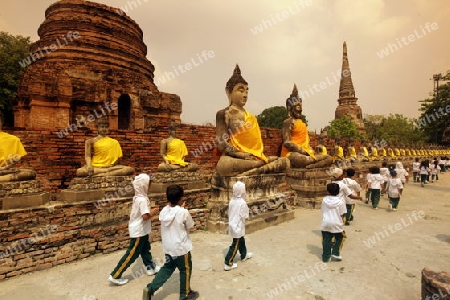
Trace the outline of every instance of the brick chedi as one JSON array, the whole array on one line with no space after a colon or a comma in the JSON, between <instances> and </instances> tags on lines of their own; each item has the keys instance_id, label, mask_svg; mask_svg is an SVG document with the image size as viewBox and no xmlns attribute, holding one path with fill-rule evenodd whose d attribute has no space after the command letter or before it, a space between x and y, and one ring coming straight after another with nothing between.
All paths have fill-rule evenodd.
<instances>
[{"instance_id":1,"label":"brick chedi","mask_svg":"<svg viewBox=\"0 0 450 300\"><path fill-rule=\"evenodd\" d=\"M76 0L63 0L50 5L45 12L45 20L37 31L41 39L31 46L29 59L30 64L22 78L14 108L15 127L34 128L66 128L70 124L84 125L93 129L94 125L93 120L103 114L108 114L112 129L133 130L166 125L171 119L179 124L182 105L178 95L160 92L154 83L154 65L146 58L147 48L143 41L143 33L138 24L124 13L118 14L118 9L88 1Z\"/></svg>"},{"instance_id":2,"label":"brick chedi","mask_svg":"<svg viewBox=\"0 0 450 300\"><path fill-rule=\"evenodd\" d=\"M335 111L335 119L340 119L346 117L350 118L356 126L357 130L361 133L365 133L364 125L362 117L362 112L361 108L357 103L358 98L355 97L355 92L354 87L352 82L351 73L348 60L346 43L344 41L343 48L343 57L341 73L339 92L338 106Z\"/></svg>"}]
</instances>

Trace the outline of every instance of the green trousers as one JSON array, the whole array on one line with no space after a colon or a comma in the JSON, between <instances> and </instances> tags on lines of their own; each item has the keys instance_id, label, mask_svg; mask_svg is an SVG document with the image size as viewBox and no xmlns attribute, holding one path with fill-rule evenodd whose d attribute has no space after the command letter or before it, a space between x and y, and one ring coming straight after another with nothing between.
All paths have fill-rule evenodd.
<instances>
[{"instance_id":1,"label":"green trousers","mask_svg":"<svg viewBox=\"0 0 450 300\"><path fill-rule=\"evenodd\" d=\"M120 278L127 268L141 255L144 265L149 269L154 269L157 265L153 262L151 252L150 253L151 248L148 234L144 236L137 238L131 238L129 246L126 252L120 260L113 272L109 275L116 279Z\"/></svg>"},{"instance_id":2,"label":"green trousers","mask_svg":"<svg viewBox=\"0 0 450 300\"><path fill-rule=\"evenodd\" d=\"M342 248L344 240L345 240L345 232L333 233L325 231L322 231L322 238L323 254L322 256L323 262L327 262L331 259L331 255L340 256L340 252Z\"/></svg>"},{"instance_id":3,"label":"green trousers","mask_svg":"<svg viewBox=\"0 0 450 300\"><path fill-rule=\"evenodd\" d=\"M151 283L147 285L148 291L152 294L156 291L169 279L173 272L177 269L179 270L180 278L180 300L185 300L191 291L190 286L190 280L192 272L192 262L191 253L189 252L186 254L181 256L175 257L166 254L165 257L166 261Z\"/></svg>"},{"instance_id":4,"label":"green trousers","mask_svg":"<svg viewBox=\"0 0 450 300\"><path fill-rule=\"evenodd\" d=\"M353 221L354 218L353 213L355 208L355 204L346 204L347 212L344 216L343 221L345 225L350 225L349 221L350 222Z\"/></svg>"},{"instance_id":5,"label":"green trousers","mask_svg":"<svg viewBox=\"0 0 450 300\"><path fill-rule=\"evenodd\" d=\"M400 197L394 198L389 197L390 204L393 206L391 207L396 209L399 203L400 199Z\"/></svg>"},{"instance_id":6,"label":"green trousers","mask_svg":"<svg viewBox=\"0 0 450 300\"><path fill-rule=\"evenodd\" d=\"M232 244L229 248L228 252L225 258L225 262L224 263L229 266L233 266L233 261L235 257L238 250L239 250L240 256L242 260L246 257L247 251L245 243L245 239L246 238L243 237L239 238L233 238L233 240Z\"/></svg>"},{"instance_id":7,"label":"green trousers","mask_svg":"<svg viewBox=\"0 0 450 300\"><path fill-rule=\"evenodd\" d=\"M371 189L371 194L370 198L372 203L372 207L375 208L377 207L380 200L380 189Z\"/></svg>"}]
</instances>

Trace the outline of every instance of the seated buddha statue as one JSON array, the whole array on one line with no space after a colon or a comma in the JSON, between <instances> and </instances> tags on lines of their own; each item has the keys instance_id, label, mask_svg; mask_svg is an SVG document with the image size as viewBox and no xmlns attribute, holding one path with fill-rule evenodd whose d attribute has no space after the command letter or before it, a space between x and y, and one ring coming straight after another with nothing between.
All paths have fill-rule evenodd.
<instances>
[{"instance_id":1,"label":"seated buddha statue","mask_svg":"<svg viewBox=\"0 0 450 300\"><path fill-rule=\"evenodd\" d=\"M183 140L177 138L177 130L176 126L172 125L168 129L169 137L161 141L160 146L160 153L164 161L158 166L158 171L162 172L179 171L184 171L188 172L198 170L198 166L194 163L189 163L184 160L188 153L187 148Z\"/></svg>"},{"instance_id":2,"label":"seated buddha statue","mask_svg":"<svg viewBox=\"0 0 450 300\"><path fill-rule=\"evenodd\" d=\"M26 168L19 168L15 165L20 161L23 156L27 155L23 145L18 137L7 133L2 130L4 119L4 114L0 110L0 182L18 181L31 180L35 180L36 174L34 170Z\"/></svg>"},{"instance_id":3,"label":"seated buddha statue","mask_svg":"<svg viewBox=\"0 0 450 300\"><path fill-rule=\"evenodd\" d=\"M364 162L370 161L369 152L366 146L362 146L361 145L360 150L358 157L358 160Z\"/></svg>"},{"instance_id":4,"label":"seated buddha statue","mask_svg":"<svg viewBox=\"0 0 450 300\"><path fill-rule=\"evenodd\" d=\"M350 144L347 148L347 160L349 160L351 162L357 162L358 160L358 159L357 155L356 150L353 144Z\"/></svg>"},{"instance_id":5,"label":"seated buddha statue","mask_svg":"<svg viewBox=\"0 0 450 300\"><path fill-rule=\"evenodd\" d=\"M290 164L288 158L279 158L275 156L271 156L267 157L264 153L264 147L259 126L256 117L247 111L244 107L247 101L248 91L248 84L242 76L238 64L236 67L231 78L227 82L225 90L229 101L229 106L216 113L216 132L217 148L222 153L216 166L216 173L222 176L244 176L268 174L283 173L289 168Z\"/></svg>"},{"instance_id":6,"label":"seated buddha statue","mask_svg":"<svg viewBox=\"0 0 450 300\"><path fill-rule=\"evenodd\" d=\"M290 161L292 168L320 168L330 166L333 161L332 157L326 154L316 154L314 150L310 147L310 138L306 124L302 120L302 99L299 97L296 85L295 84L293 90L290 96L286 101L286 106L289 116L290 117L283 121L282 130L282 135L283 141L281 153L280 157L287 157Z\"/></svg>"},{"instance_id":7,"label":"seated buddha statue","mask_svg":"<svg viewBox=\"0 0 450 300\"><path fill-rule=\"evenodd\" d=\"M369 142L368 147L370 150L369 156L370 160L375 161L376 161L380 160L378 150L378 148L370 143Z\"/></svg>"},{"instance_id":8,"label":"seated buddha statue","mask_svg":"<svg viewBox=\"0 0 450 300\"><path fill-rule=\"evenodd\" d=\"M392 147L388 147L387 152L387 156L389 160L396 160L397 158L397 157L394 152L394 149Z\"/></svg>"},{"instance_id":9,"label":"seated buddha statue","mask_svg":"<svg viewBox=\"0 0 450 300\"><path fill-rule=\"evenodd\" d=\"M335 162L338 161L344 161L346 160L344 156L344 154L343 147L339 145L335 145L333 159Z\"/></svg>"},{"instance_id":10,"label":"seated buddha statue","mask_svg":"<svg viewBox=\"0 0 450 300\"><path fill-rule=\"evenodd\" d=\"M395 157L400 158L401 154L400 153L400 149L396 146L394 146L394 149L393 149Z\"/></svg>"},{"instance_id":11,"label":"seated buddha statue","mask_svg":"<svg viewBox=\"0 0 450 300\"><path fill-rule=\"evenodd\" d=\"M326 147L323 144L323 138L321 137L319 137L319 143L316 147L316 150L315 151L319 154L324 155L328 155L328 151Z\"/></svg>"},{"instance_id":12,"label":"seated buddha statue","mask_svg":"<svg viewBox=\"0 0 450 300\"><path fill-rule=\"evenodd\" d=\"M118 141L109 137L109 123L106 117L98 118L96 123L98 134L96 137L85 141L85 159L86 165L78 169L76 173L77 177L96 176L125 176L134 174L134 168L118 164L119 160L122 156L122 151Z\"/></svg>"}]
</instances>

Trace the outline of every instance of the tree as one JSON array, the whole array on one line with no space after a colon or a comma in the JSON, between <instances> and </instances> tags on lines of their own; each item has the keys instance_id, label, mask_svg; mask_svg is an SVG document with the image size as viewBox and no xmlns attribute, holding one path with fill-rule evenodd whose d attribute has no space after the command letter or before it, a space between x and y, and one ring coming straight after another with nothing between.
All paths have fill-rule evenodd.
<instances>
[{"instance_id":1,"label":"tree","mask_svg":"<svg viewBox=\"0 0 450 300\"><path fill-rule=\"evenodd\" d=\"M426 137L428 142L440 144L443 142L443 134L446 128L450 127L450 83L448 83L437 87L437 93L430 99L421 100L421 108L419 109L422 113L416 123L417 128L421 130ZM450 71L447 71L447 75L441 78L444 80L450 80Z\"/></svg>"},{"instance_id":2,"label":"tree","mask_svg":"<svg viewBox=\"0 0 450 300\"><path fill-rule=\"evenodd\" d=\"M5 121L6 125L11 125L12 115L12 104L17 95L17 92L20 79L26 68L23 68L19 63L29 55L29 49L31 45L30 37L16 36L11 35L2 31L0 33L0 110L5 111Z\"/></svg>"},{"instance_id":3,"label":"tree","mask_svg":"<svg viewBox=\"0 0 450 300\"><path fill-rule=\"evenodd\" d=\"M289 117L287 109L283 106L275 106L266 109L260 114L257 117L258 123L260 127L273 128L281 129L282 127L283 121L287 119ZM303 114L301 118L301 119L307 126L307 121L305 116Z\"/></svg>"},{"instance_id":4,"label":"tree","mask_svg":"<svg viewBox=\"0 0 450 300\"><path fill-rule=\"evenodd\" d=\"M390 114L389 116L377 115L366 115L364 118L364 123L368 140L385 141L389 144L422 144L425 140L425 139L421 131L416 128L415 121L414 119L407 118L400 114Z\"/></svg>"},{"instance_id":5,"label":"tree","mask_svg":"<svg viewBox=\"0 0 450 300\"><path fill-rule=\"evenodd\" d=\"M354 123L350 118L346 117L338 119L336 119L332 120L327 131L327 135L333 138L346 139L352 139L354 140L361 139L361 136L357 130L357 129Z\"/></svg>"}]
</instances>

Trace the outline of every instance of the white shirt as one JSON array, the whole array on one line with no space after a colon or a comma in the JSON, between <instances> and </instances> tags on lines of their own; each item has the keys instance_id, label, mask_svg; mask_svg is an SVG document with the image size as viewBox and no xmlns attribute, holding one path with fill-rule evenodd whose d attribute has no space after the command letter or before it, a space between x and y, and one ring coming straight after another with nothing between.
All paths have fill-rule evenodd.
<instances>
[{"instance_id":1,"label":"white shirt","mask_svg":"<svg viewBox=\"0 0 450 300\"><path fill-rule=\"evenodd\" d=\"M431 174L433 175L437 175L440 171L441 169L439 165L436 166L433 164L430 165Z\"/></svg>"},{"instance_id":2,"label":"white shirt","mask_svg":"<svg viewBox=\"0 0 450 300\"><path fill-rule=\"evenodd\" d=\"M381 189L381 184L385 183L384 182L384 178L379 174L370 174L367 176L367 180L369 184L369 188L372 189Z\"/></svg>"},{"instance_id":3,"label":"white shirt","mask_svg":"<svg viewBox=\"0 0 450 300\"><path fill-rule=\"evenodd\" d=\"M351 194L357 194L362 190L361 187L358 182L350 178L344 178L342 181L350 188L351 192ZM345 199L346 204L353 204L356 202L352 199L348 197L350 196L346 196Z\"/></svg>"},{"instance_id":4,"label":"white shirt","mask_svg":"<svg viewBox=\"0 0 450 300\"><path fill-rule=\"evenodd\" d=\"M194 226L194 222L188 210L177 205L173 207L168 205L160 212L159 219L161 222L161 236L164 253L173 257L173 258L187 254L188 252L192 250L192 243L189 234L189 230Z\"/></svg>"},{"instance_id":5,"label":"white shirt","mask_svg":"<svg viewBox=\"0 0 450 300\"><path fill-rule=\"evenodd\" d=\"M133 184L135 192L131 209L129 224L128 223L129 234L131 238L135 238L142 237L150 233L151 229L151 219L144 220L141 216L145 214L150 213L150 202L147 194L149 183L149 176L146 174L140 174L133 179Z\"/></svg>"},{"instance_id":6,"label":"white shirt","mask_svg":"<svg viewBox=\"0 0 450 300\"><path fill-rule=\"evenodd\" d=\"M400 179L398 178L389 178L387 182L388 193L388 197L393 198L400 198L399 189L403 189L403 185Z\"/></svg>"},{"instance_id":7,"label":"white shirt","mask_svg":"<svg viewBox=\"0 0 450 300\"><path fill-rule=\"evenodd\" d=\"M351 189L345 184L343 180L338 180L340 181L332 181L332 183L337 183L339 186L339 192L338 197L342 200L345 205L346 201L346 198L353 193Z\"/></svg>"},{"instance_id":8,"label":"white shirt","mask_svg":"<svg viewBox=\"0 0 450 300\"><path fill-rule=\"evenodd\" d=\"M428 175L430 170L429 168L422 166L420 169L420 174L423 175Z\"/></svg>"},{"instance_id":9,"label":"white shirt","mask_svg":"<svg viewBox=\"0 0 450 300\"><path fill-rule=\"evenodd\" d=\"M321 209L322 214L321 231L325 231L333 233L338 233L344 231L343 225L343 221L342 217L347 211L345 203L339 196L329 196L324 197L322 202Z\"/></svg>"},{"instance_id":10,"label":"white shirt","mask_svg":"<svg viewBox=\"0 0 450 300\"><path fill-rule=\"evenodd\" d=\"M380 174L383 178L385 181L386 182L390 176L390 173L388 168L383 168L385 167L381 168L380 169Z\"/></svg>"},{"instance_id":11,"label":"white shirt","mask_svg":"<svg viewBox=\"0 0 450 300\"><path fill-rule=\"evenodd\" d=\"M405 183L406 181L406 177L410 175L408 173L404 168L400 169L397 169L396 167L395 171L397 172L397 177L402 181L400 182Z\"/></svg>"},{"instance_id":12,"label":"white shirt","mask_svg":"<svg viewBox=\"0 0 450 300\"><path fill-rule=\"evenodd\" d=\"M239 181L233 185L233 196L230 201L228 210L229 226L229 235L233 238L242 238L245 234L245 219L249 219L249 209L247 204L245 200L246 195L245 184Z\"/></svg>"},{"instance_id":13,"label":"white shirt","mask_svg":"<svg viewBox=\"0 0 450 300\"><path fill-rule=\"evenodd\" d=\"M413 172L419 172L420 170L420 162L413 162Z\"/></svg>"}]
</instances>

